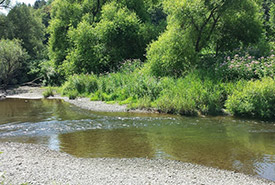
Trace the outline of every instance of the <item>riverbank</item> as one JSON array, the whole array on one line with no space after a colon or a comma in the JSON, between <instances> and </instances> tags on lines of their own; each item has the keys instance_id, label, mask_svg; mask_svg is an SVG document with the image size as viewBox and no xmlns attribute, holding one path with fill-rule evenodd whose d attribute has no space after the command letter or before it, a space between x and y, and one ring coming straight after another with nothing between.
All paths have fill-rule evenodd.
<instances>
[{"instance_id":1,"label":"riverbank","mask_svg":"<svg viewBox=\"0 0 275 185\"><path fill-rule=\"evenodd\" d=\"M61 99L65 101L81 108L93 111L102 112L145 112L147 113L151 111L139 110L129 110L126 105L112 104L108 104L102 101L92 101L91 102L89 98L77 98L72 100L67 97L63 97L58 94L55 94L54 97L49 97L49 99ZM0 92L0 94L5 94L6 98L36 99L40 99L44 98L43 93L46 89L39 87L21 86L21 87L10 89L5 92Z\"/></svg>"},{"instance_id":2,"label":"riverbank","mask_svg":"<svg viewBox=\"0 0 275 185\"><path fill-rule=\"evenodd\" d=\"M249 184L253 185L264 184L274 185L275 183L270 181L234 172L216 169L193 164L178 162L180 161L162 160L136 159L120 159L98 158L76 158L64 153L54 151L40 145L13 143L0 143L0 162L0 171L2 174L0 182L7 184L19 184L23 183L36 184Z\"/></svg>"}]
</instances>

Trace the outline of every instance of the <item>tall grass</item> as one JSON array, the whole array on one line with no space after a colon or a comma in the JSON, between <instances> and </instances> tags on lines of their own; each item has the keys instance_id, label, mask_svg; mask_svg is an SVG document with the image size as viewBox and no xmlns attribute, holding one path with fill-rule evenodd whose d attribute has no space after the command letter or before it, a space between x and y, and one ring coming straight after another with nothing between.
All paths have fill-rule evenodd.
<instances>
[{"instance_id":1,"label":"tall grass","mask_svg":"<svg viewBox=\"0 0 275 185\"><path fill-rule=\"evenodd\" d=\"M158 78L151 75L136 61L127 61L121 68L119 72L99 75L97 76L92 74L88 75L83 74L70 76L61 88L63 95L66 95L73 99L79 96L83 96L88 97L94 101L100 100L110 102L117 102L120 104L128 104L129 108L156 109L161 112L185 115L191 115L206 114L215 115L223 113L225 109L229 112L235 115L244 115L265 118L275 118L275 104L274 90L275 84L273 78L257 76L256 78L263 78L260 80L250 79L249 73L244 73L244 76L235 76L229 79L227 71L223 71L222 68L218 70L207 68L207 63L201 65L201 67L196 69L184 76L179 78L167 77ZM273 56L271 56L267 59L263 58L262 64L266 66ZM221 78L222 72L225 72L225 78ZM240 59L236 55L234 60ZM261 69L265 71L266 67ZM239 70L244 71L241 67ZM237 71L237 64L235 68ZM253 65L257 63L253 62Z\"/></svg>"},{"instance_id":2,"label":"tall grass","mask_svg":"<svg viewBox=\"0 0 275 185\"><path fill-rule=\"evenodd\" d=\"M224 107L224 103L228 95L233 91L234 85L233 83L223 83L210 77L207 77L206 72L196 70L184 77L176 79L171 77L167 77L157 78L142 71L140 67L132 67L133 64L126 63L122 68L120 72L96 76L94 75L72 75L62 87L62 91L64 95L67 95L71 98L75 98L78 96L84 96L89 97L94 101L98 100L110 102L117 102L121 104L128 104L130 108L142 108L146 109L155 108L162 112L186 115L209 114L220 114Z\"/></svg>"},{"instance_id":3,"label":"tall grass","mask_svg":"<svg viewBox=\"0 0 275 185\"><path fill-rule=\"evenodd\" d=\"M253 81L249 81L243 88L238 88L234 89L233 93L228 98L226 102L226 109L234 115L242 116L246 116L269 119L275 118L275 79L267 77L260 80Z\"/></svg>"}]
</instances>

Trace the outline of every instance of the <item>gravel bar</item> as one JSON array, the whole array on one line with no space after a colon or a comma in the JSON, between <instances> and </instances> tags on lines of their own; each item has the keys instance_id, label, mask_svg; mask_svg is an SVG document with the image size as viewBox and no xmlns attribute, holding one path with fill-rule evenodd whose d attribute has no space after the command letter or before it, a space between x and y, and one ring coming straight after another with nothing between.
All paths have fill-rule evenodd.
<instances>
[{"instance_id":1,"label":"gravel bar","mask_svg":"<svg viewBox=\"0 0 275 185\"><path fill-rule=\"evenodd\" d=\"M275 185L275 183L267 180L234 172L216 169L198 165L169 160L153 160L136 158L132 159L95 158L77 158L61 152L51 150L43 146L32 144L26 144L6 142L7 143L0 143L0 168L1 176L0 183L5 184L20 184L24 183L31 184L76 184L80 185L95 184L179 184L209 184L237 185L246 184L253 185L266 184Z\"/></svg>"}]
</instances>

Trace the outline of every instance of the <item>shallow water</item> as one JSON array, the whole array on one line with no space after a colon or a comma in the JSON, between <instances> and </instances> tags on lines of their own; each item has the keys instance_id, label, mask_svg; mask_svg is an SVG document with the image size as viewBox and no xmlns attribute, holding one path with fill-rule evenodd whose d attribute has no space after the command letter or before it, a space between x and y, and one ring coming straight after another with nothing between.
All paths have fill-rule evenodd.
<instances>
[{"instance_id":1,"label":"shallow water","mask_svg":"<svg viewBox=\"0 0 275 185\"><path fill-rule=\"evenodd\" d=\"M127 158L161 158L177 160L188 162L224 169L232 170L261 177L275 181L275 123L252 120L238 119L230 117L207 117L203 118L189 117L183 117L167 115L122 113L97 113L81 109L59 100L35 100L7 99L0 102L0 141L11 141L42 144L47 146L52 149L66 152L77 157L104 157Z\"/></svg>"}]
</instances>

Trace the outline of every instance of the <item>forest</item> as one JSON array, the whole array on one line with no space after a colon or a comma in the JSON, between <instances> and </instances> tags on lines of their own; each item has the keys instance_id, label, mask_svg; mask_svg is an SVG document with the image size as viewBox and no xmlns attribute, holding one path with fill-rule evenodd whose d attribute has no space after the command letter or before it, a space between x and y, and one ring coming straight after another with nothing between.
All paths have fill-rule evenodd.
<instances>
[{"instance_id":1,"label":"forest","mask_svg":"<svg viewBox=\"0 0 275 185\"><path fill-rule=\"evenodd\" d=\"M93 101L104 101L111 103L127 104L130 109L153 109L162 112L183 115L216 115L227 114L264 119L275 119L275 3L271 0L94 0L37 0L34 5L18 4L11 6L6 0L0 7L8 10L8 14L0 13L0 87L6 89L12 86L37 83L49 88L45 96L51 95L53 89L73 100L78 97L88 97Z\"/></svg>"}]
</instances>

